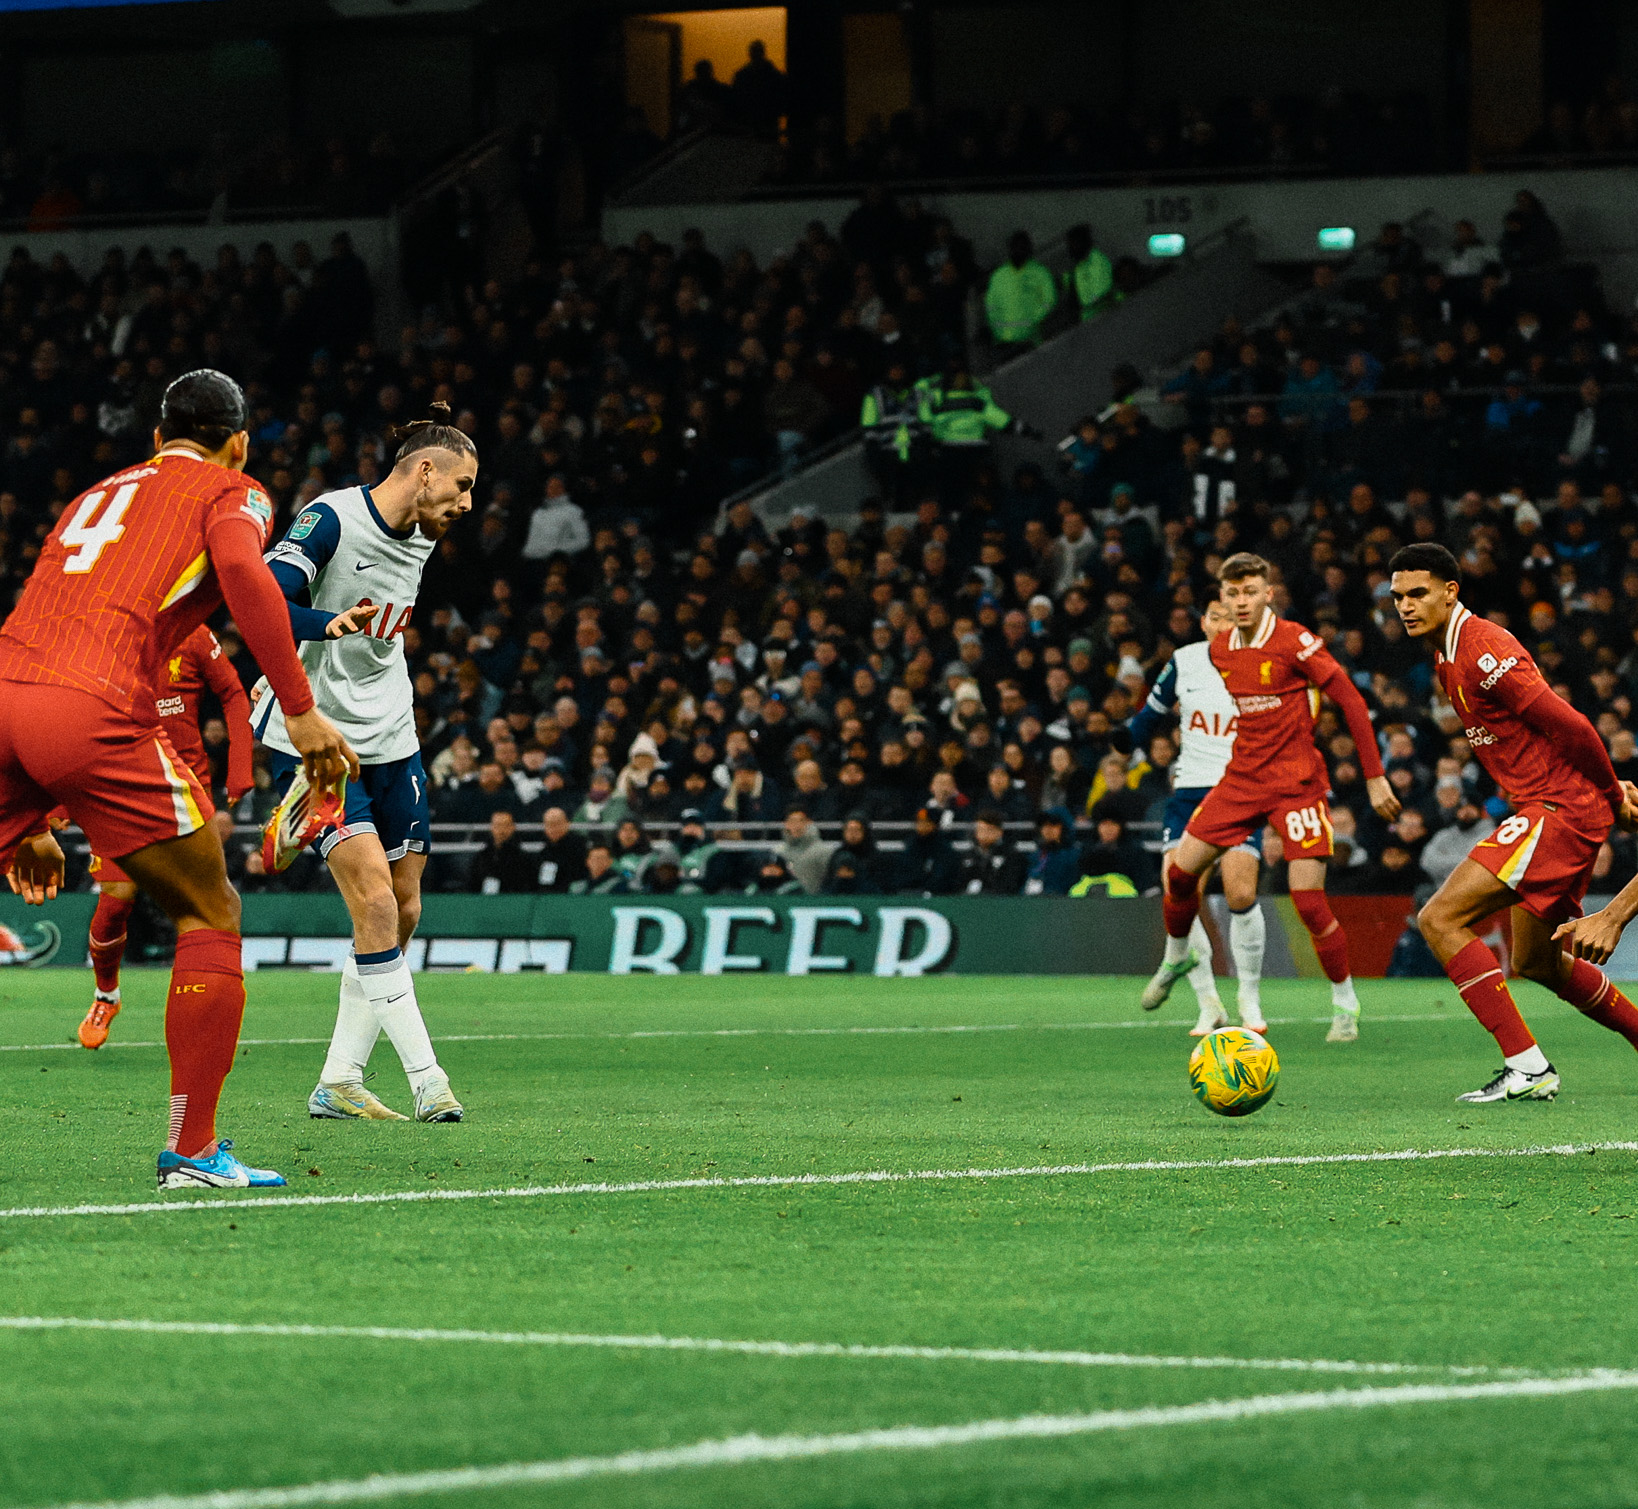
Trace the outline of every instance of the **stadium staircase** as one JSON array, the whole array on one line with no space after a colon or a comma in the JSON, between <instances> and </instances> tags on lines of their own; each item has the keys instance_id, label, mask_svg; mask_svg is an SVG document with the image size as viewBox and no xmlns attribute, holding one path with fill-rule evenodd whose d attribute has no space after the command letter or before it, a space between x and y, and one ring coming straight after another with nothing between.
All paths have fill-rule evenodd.
<instances>
[{"instance_id":1,"label":"stadium staircase","mask_svg":"<svg viewBox=\"0 0 1638 1509\"><path fill-rule=\"evenodd\" d=\"M1162 369L1216 331L1229 314L1249 324L1290 298L1289 288L1257 265L1255 239L1243 222L1235 222L1190 251L1150 286L1091 321L1072 325L1029 352L999 366L985 376L998 402L1008 413L1043 433L1042 441L1009 434L995 444L995 461L1004 478L1022 464L1035 463L1048 477L1055 473L1056 445L1082 415L1103 409L1113 398L1111 374L1116 365L1137 359L1151 370ZM813 452L796 472L784 478L764 478L730 497L722 507L748 499L765 522L782 526L794 511L846 524L856 512L859 501L877 490L866 463L860 430L854 429Z\"/></svg>"}]
</instances>

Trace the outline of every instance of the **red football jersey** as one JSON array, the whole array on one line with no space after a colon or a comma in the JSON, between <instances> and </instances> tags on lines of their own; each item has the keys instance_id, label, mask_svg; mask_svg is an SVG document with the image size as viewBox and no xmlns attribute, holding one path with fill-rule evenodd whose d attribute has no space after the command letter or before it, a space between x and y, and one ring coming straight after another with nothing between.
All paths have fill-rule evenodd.
<instances>
[{"instance_id":1,"label":"red football jersey","mask_svg":"<svg viewBox=\"0 0 1638 1509\"><path fill-rule=\"evenodd\" d=\"M1480 764L1515 805L1547 802L1555 804L1572 825L1603 835L1612 824L1609 801L1588 778L1567 761L1554 743L1529 729L1518 714L1550 690L1534 661L1519 641L1506 630L1472 613L1458 602L1450 618L1434 663L1439 683L1464 723L1464 732Z\"/></svg>"},{"instance_id":2,"label":"red football jersey","mask_svg":"<svg viewBox=\"0 0 1638 1509\"><path fill-rule=\"evenodd\" d=\"M183 452L169 452L100 482L68 506L46 543L16 608L0 629L0 679L71 687L97 696L141 723L156 719L152 688L163 680L165 664L223 600L206 548L211 532L222 519L249 517L266 543L272 524L272 503L250 478Z\"/></svg>"},{"instance_id":3,"label":"red football jersey","mask_svg":"<svg viewBox=\"0 0 1638 1509\"><path fill-rule=\"evenodd\" d=\"M1340 669L1320 638L1295 622L1282 620L1269 608L1260 627L1244 642L1239 628L1231 628L1212 639L1210 655L1237 707L1236 737L1225 778L1254 784L1273 792L1297 792L1316 784L1322 793L1329 785L1328 769L1314 742L1314 723L1320 697L1315 687Z\"/></svg>"},{"instance_id":4,"label":"red football jersey","mask_svg":"<svg viewBox=\"0 0 1638 1509\"><path fill-rule=\"evenodd\" d=\"M200 732L198 706L201 693L208 684L221 703L229 734L228 789L237 793L252 785L253 737L249 722L249 698L211 629L201 626L164 662L154 688L156 711L164 724L174 749L191 767L207 791L214 790L213 774Z\"/></svg>"}]
</instances>

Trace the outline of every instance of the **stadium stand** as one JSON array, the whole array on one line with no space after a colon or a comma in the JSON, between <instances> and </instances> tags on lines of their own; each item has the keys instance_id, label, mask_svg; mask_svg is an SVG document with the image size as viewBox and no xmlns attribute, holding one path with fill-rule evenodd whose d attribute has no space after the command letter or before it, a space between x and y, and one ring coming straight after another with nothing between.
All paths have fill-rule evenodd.
<instances>
[{"instance_id":1,"label":"stadium stand","mask_svg":"<svg viewBox=\"0 0 1638 1509\"><path fill-rule=\"evenodd\" d=\"M1 279L0 593L9 602L48 527L80 485L140 454L167 375L207 360L245 377L255 410L252 466L286 520L317 492L379 475L390 425L444 396L482 449L479 507L434 556L409 649L437 822L452 825L434 879L444 888L548 884L536 856L565 815L570 838L608 837L609 859L553 866L560 885L699 889L1064 890L1088 874L1155 883L1143 842L1176 749L1161 736L1131 766L1111 756L1110 729L1133 711L1174 646L1191 638L1215 562L1232 549L1256 548L1280 566L1286 607L1320 629L1371 702L1392 774L1412 812L1388 830L1369 811L1345 732L1321 715L1339 808L1339 885L1363 891L1415 889L1494 797L1385 602L1385 561L1399 541L1443 538L1462 556L1472 605L1505 618L1604 733L1630 775L1638 561L1636 327L1604 306L1595 269L1565 262L1548 211L1526 191L1503 226L1460 228L1452 248L1423 247L1391 225L1349 265L1303 268L1303 286L1270 321L1244 329L1232 319L1179 370L1146 388L1137 351L1116 402L1063 437L1057 473L1026 464L1005 478L980 446L952 482L923 453L898 497L860 498L846 528L812 517L762 518L734 488L852 422L866 392L896 365L932 379L966 359L966 296L984 282L954 226L869 199L835 236L820 226L766 265L698 239L589 247L405 329L393 350L368 336L369 279L343 240L323 258L223 251L210 269L181 254L114 256L90 279L15 252ZM235 859L247 887L327 885L313 863L272 881L242 843ZM982 817L1003 822L994 872L971 875L970 831ZM1629 840L1615 842L1611 884L1634 866ZM1268 886L1282 885L1277 838L1268 836ZM240 817L266 812L264 785Z\"/></svg>"},{"instance_id":2,"label":"stadium stand","mask_svg":"<svg viewBox=\"0 0 1638 1509\"><path fill-rule=\"evenodd\" d=\"M791 131L776 160L769 181L786 187L875 181L904 184L949 180L1080 181L1108 176L1209 178L1216 174L1324 176L1422 172L1438 165L1429 101L1415 91L1380 99L1334 89L1319 97L1225 98L1209 109L1167 100L1105 111L1017 102L993 111L967 108L938 115L919 108L872 120L855 141L847 142L834 118L820 117Z\"/></svg>"},{"instance_id":3,"label":"stadium stand","mask_svg":"<svg viewBox=\"0 0 1638 1509\"><path fill-rule=\"evenodd\" d=\"M188 149L169 152L134 150L121 152L6 149L0 152L0 224L9 228L44 231L113 223L197 218L214 210L223 216L266 218L283 215L347 216L384 214L411 180L434 163L403 154L389 133L379 132L367 140L353 141L338 135L307 149L275 136L265 136L247 145L219 135Z\"/></svg>"}]
</instances>

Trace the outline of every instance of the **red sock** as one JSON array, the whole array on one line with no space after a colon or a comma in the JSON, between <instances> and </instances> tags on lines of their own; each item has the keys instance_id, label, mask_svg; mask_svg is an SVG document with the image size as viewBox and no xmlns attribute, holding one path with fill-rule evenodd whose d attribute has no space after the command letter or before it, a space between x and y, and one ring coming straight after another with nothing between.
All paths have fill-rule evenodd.
<instances>
[{"instance_id":1,"label":"red sock","mask_svg":"<svg viewBox=\"0 0 1638 1509\"><path fill-rule=\"evenodd\" d=\"M1165 892L1163 898L1163 914L1166 931L1170 937L1182 938L1188 935L1199 910L1199 895L1198 878L1174 864L1167 869Z\"/></svg>"},{"instance_id":2,"label":"red sock","mask_svg":"<svg viewBox=\"0 0 1638 1509\"><path fill-rule=\"evenodd\" d=\"M89 947L95 974L96 989L105 993L111 993L119 989L121 964L126 945L128 918L134 906L134 900L125 900L104 893L99 895L89 934Z\"/></svg>"},{"instance_id":3,"label":"red sock","mask_svg":"<svg viewBox=\"0 0 1638 1509\"><path fill-rule=\"evenodd\" d=\"M1629 1043L1638 1049L1638 1009L1601 970L1587 961L1574 959L1568 981L1555 992L1590 1019L1624 1037Z\"/></svg>"},{"instance_id":4,"label":"red sock","mask_svg":"<svg viewBox=\"0 0 1638 1509\"><path fill-rule=\"evenodd\" d=\"M1350 976L1346 936L1331 910L1323 891L1315 889L1291 891L1291 898L1294 905L1311 936L1318 958L1327 977L1332 983L1339 983Z\"/></svg>"},{"instance_id":5,"label":"red sock","mask_svg":"<svg viewBox=\"0 0 1638 1509\"><path fill-rule=\"evenodd\" d=\"M233 1064L245 1001L241 945L238 933L212 929L195 929L179 934L167 1003L165 1030L171 1068L171 1115L168 1147L190 1158L215 1151L215 1114L222 1084Z\"/></svg>"},{"instance_id":6,"label":"red sock","mask_svg":"<svg viewBox=\"0 0 1638 1509\"><path fill-rule=\"evenodd\" d=\"M1476 939L1460 950L1446 965L1447 974L1474 1015L1496 1039L1505 1057L1511 1057L1534 1047L1536 1041L1519 1012L1507 986L1496 956L1486 944Z\"/></svg>"}]
</instances>

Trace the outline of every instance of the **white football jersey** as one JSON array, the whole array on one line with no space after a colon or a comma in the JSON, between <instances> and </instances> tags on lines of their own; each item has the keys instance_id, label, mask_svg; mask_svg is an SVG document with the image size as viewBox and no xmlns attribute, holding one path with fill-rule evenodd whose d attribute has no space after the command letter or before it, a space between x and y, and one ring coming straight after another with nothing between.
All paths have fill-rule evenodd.
<instances>
[{"instance_id":1,"label":"white football jersey","mask_svg":"<svg viewBox=\"0 0 1638 1509\"><path fill-rule=\"evenodd\" d=\"M1157 712L1168 712L1173 704L1177 707L1180 748L1175 766L1174 786L1182 790L1215 786L1223 777L1231 756L1237 727L1237 708L1210 656L1210 642L1201 641L1180 647L1150 694L1147 704Z\"/></svg>"},{"instance_id":2,"label":"white football jersey","mask_svg":"<svg viewBox=\"0 0 1638 1509\"><path fill-rule=\"evenodd\" d=\"M418 750L411 683L399 638L411 619L425 563L438 543L413 526L403 533L387 528L366 488L359 486L325 494L306 507L266 558L270 565L294 567L308 580L311 607L333 614L366 602L380 609L366 631L336 640L307 640L297 645L320 711L334 722L364 763L379 764L406 758ZM265 680L258 684L251 726L266 745L293 755L280 708Z\"/></svg>"}]
</instances>

